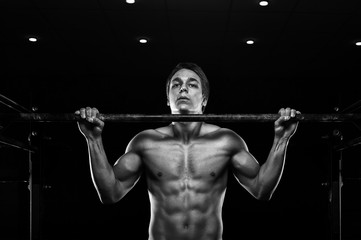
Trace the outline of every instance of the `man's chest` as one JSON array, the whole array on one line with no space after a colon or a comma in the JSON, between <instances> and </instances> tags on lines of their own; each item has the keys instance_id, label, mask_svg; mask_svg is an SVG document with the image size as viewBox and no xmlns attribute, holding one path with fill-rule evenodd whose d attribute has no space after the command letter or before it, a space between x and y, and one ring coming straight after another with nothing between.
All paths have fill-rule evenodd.
<instances>
[{"instance_id":1,"label":"man's chest","mask_svg":"<svg viewBox=\"0 0 361 240\"><path fill-rule=\"evenodd\" d=\"M224 171L229 161L230 154L226 147L220 141L195 141L188 144L183 144L176 141L162 141L160 142L155 142L147 145L143 152L143 160L147 170L153 175L158 177L181 178L186 177L193 178L214 177Z\"/></svg>"}]
</instances>

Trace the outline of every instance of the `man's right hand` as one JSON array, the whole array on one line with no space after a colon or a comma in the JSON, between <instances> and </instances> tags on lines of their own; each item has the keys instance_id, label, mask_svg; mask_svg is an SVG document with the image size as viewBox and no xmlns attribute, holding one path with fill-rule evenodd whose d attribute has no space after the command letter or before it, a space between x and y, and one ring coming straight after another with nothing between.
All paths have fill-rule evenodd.
<instances>
[{"instance_id":1,"label":"man's right hand","mask_svg":"<svg viewBox=\"0 0 361 240\"><path fill-rule=\"evenodd\" d=\"M76 114L80 116L82 120L78 121L78 125L79 129L84 136L89 140L95 140L100 138L101 136L102 131L104 127L104 123L101 118L99 111L95 108L86 107L76 111L75 114Z\"/></svg>"}]
</instances>

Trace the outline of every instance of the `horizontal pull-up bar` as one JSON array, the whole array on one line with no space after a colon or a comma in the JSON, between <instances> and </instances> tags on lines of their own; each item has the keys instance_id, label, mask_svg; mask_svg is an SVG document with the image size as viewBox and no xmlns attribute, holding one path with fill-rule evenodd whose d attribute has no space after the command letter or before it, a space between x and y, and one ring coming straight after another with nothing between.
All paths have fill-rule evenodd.
<instances>
[{"instance_id":1,"label":"horizontal pull-up bar","mask_svg":"<svg viewBox=\"0 0 361 240\"><path fill-rule=\"evenodd\" d=\"M186 115L174 114L156 115L134 114L100 114L103 121L108 122L183 122L201 121L216 122L272 122L279 118L279 114L196 114ZM42 122L67 122L78 121L80 120L80 116L73 113L21 113L1 114L0 112L0 121L5 120L21 122L25 121ZM349 114L298 114L295 119L304 122L341 122L361 120L361 114L347 113Z\"/></svg>"}]
</instances>

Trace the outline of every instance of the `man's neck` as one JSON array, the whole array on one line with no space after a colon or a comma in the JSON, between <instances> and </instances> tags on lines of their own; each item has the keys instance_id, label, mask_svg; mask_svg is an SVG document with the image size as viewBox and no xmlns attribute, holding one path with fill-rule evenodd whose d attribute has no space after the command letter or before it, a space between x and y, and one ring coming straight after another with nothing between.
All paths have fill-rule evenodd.
<instances>
[{"instance_id":1,"label":"man's neck","mask_svg":"<svg viewBox=\"0 0 361 240\"><path fill-rule=\"evenodd\" d=\"M178 138L182 140L182 142L187 143L192 139L193 139L199 136L203 122L174 122L172 124L171 123L173 131L174 137ZM202 114L202 112L190 112L186 111L188 112L172 112L172 114Z\"/></svg>"},{"instance_id":2,"label":"man's neck","mask_svg":"<svg viewBox=\"0 0 361 240\"><path fill-rule=\"evenodd\" d=\"M200 134L203 123L204 122L174 122L171 124L174 136L174 137L178 139L179 138L182 142L187 143L192 139L193 139L199 136Z\"/></svg>"}]
</instances>

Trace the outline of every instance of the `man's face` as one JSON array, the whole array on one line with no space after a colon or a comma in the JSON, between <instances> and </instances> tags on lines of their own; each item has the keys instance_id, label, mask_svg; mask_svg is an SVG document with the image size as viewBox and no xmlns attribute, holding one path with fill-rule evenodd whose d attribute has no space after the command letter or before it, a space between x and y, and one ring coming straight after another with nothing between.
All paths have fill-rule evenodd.
<instances>
[{"instance_id":1,"label":"man's face","mask_svg":"<svg viewBox=\"0 0 361 240\"><path fill-rule=\"evenodd\" d=\"M194 71L186 69L181 69L174 74L170 81L169 92L169 100L168 105L170 106L172 114L202 114L202 106L205 106L206 101L203 97L202 92L201 81L198 75Z\"/></svg>"}]
</instances>

